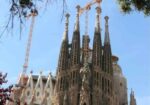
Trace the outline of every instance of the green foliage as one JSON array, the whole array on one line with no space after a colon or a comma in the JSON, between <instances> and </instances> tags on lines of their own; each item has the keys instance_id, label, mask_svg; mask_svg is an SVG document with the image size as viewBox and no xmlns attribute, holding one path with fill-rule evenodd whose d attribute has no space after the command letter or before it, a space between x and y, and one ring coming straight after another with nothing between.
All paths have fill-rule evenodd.
<instances>
[{"instance_id":1,"label":"green foliage","mask_svg":"<svg viewBox=\"0 0 150 105\"><path fill-rule=\"evenodd\" d=\"M32 13L33 10L36 10L37 11L36 7L35 2L32 2L32 0L18 0L20 1L16 0L11 0L11 4L10 11L12 16L18 16L20 19L23 15L23 17L27 17L28 15Z\"/></svg>"},{"instance_id":2,"label":"green foliage","mask_svg":"<svg viewBox=\"0 0 150 105\"><path fill-rule=\"evenodd\" d=\"M118 0L120 6L122 11L126 13L129 13L134 10L140 11L144 13L145 15L149 16L150 14L150 0Z\"/></svg>"}]
</instances>

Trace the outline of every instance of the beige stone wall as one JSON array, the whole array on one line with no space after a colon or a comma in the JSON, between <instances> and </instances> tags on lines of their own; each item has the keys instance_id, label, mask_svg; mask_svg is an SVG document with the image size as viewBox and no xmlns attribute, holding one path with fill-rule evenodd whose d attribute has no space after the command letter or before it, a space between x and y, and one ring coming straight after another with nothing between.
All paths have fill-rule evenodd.
<instances>
[{"instance_id":1,"label":"beige stone wall","mask_svg":"<svg viewBox=\"0 0 150 105\"><path fill-rule=\"evenodd\" d=\"M127 105L128 104L127 101L128 103L127 98L127 81L125 77L123 76L121 68L117 63L115 63L113 64L114 76L114 91L115 95L117 95L119 103L119 105Z\"/></svg>"}]
</instances>

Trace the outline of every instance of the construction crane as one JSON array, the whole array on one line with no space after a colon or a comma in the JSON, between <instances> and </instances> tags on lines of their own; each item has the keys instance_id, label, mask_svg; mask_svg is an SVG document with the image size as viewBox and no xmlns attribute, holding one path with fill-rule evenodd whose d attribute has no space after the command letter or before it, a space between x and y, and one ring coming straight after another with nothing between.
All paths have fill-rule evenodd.
<instances>
[{"instance_id":1,"label":"construction crane","mask_svg":"<svg viewBox=\"0 0 150 105\"><path fill-rule=\"evenodd\" d=\"M92 5L97 4L98 4L98 7L101 8L100 5L102 1L103 0L92 0L92 1L88 3L82 8L80 8L79 12L79 16L81 16L85 11L85 35L88 35L88 13L91 8ZM91 52L92 50L89 48L83 49L82 47L81 52L87 53L87 54ZM100 11L100 9L98 12L99 15Z\"/></svg>"},{"instance_id":2,"label":"construction crane","mask_svg":"<svg viewBox=\"0 0 150 105\"><path fill-rule=\"evenodd\" d=\"M103 0L92 0L92 1L88 3L82 8L80 8L79 15L83 14L84 10L86 14L85 15L85 35L88 35L88 12L91 8L92 5L97 4L98 4L98 7L100 7L100 5L102 1Z\"/></svg>"},{"instance_id":3,"label":"construction crane","mask_svg":"<svg viewBox=\"0 0 150 105\"><path fill-rule=\"evenodd\" d=\"M30 52L32 40L33 26L34 28L35 16L39 15L38 14L38 11L36 9L32 9L31 12L27 17L27 18L32 17L31 22L29 34L28 38L26 51L25 55L25 59L23 67L23 71L20 78L19 77L20 81L19 79L19 84L20 86L24 86L26 84L27 78L26 73L28 66Z\"/></svg>"},{"instance_id":4,"label":"construction crane","mask_svg":"<svg viewBox=\"0 0 150 105\"><path fill-rule=\"evenodd\" d=\"M20 99L19 99L21 95L22 92L21 92L26 84L28 77L27 79L26 73L28 66L28 64L30 52L32 40L32 36L34 25L35 20L35 16L39 15L38 14L38 11L36 9L32 9L34 10L31 10L31 12L27 17L27 18L32 17L30 28L28 39L26 51L25 56L25 61L23 67L23 71L21 77L18 79L20 79L18 84L19 88L17 86L13 88L14 93L13 91L12 95L14 95L11 97L16 97L16 99L14 99L14 102L16 102L16 100L19 100L19 105L20 103ZM14 103L9 102L8 105L13 105Z\"/></svg>"},{"instance_id":5,"label":"construction crane","mask_svg":"<svg viewBox=\"0 0 150 105\"><path fill-rule=\"evenodd\" d=\"M36 9L35 9L31 11L31 15L30 13L29 16L26 17L31 17L32 15L32 18L30 28L28 40L27 45L25 57L25 61L23 67L23 74L27 74L26 73L28 66L29 58L31 46L32 40L32 36L35 19L35 15L36 17L38 13Z\"/></svg>"},{"instance_id":6,"label":"construction crane","mask_svg":"<svg viewBox=\"0 0 150 105\"><path fill-rule=\"evenodd\" d=\"M103 0L92 0L92 1L88 3L82 8L80 8L80 14L79 12L80 16L85 10L87 10L85 11L90 10L91 6L95 4L98 4L99 8L100 6L100 5L102 1Z\"/></svg>"}]
</instances>

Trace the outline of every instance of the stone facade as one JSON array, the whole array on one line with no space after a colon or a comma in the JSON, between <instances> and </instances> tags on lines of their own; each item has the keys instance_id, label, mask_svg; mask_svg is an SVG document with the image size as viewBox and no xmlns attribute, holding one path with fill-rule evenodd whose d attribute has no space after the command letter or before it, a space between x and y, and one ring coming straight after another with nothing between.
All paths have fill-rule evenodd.
<instances>
[{"instance_id":1,"label":"stone facade","mask_svg":"<svg viewBox=\"0 0 150 105\"><path fill-rule=\"evenodd\" d=\"M122 71L120 67L117 62L118 58L112 55L109 33L108 21L109 17L107 15L105 18L105 36L104 42L102 45L101 34L100 18L101 10L98 6L96 9L96 21L93 42L93 48L90 48L89 45L90 40L89 35L83 35L82 42L82 48L80 45L80 25L79 14L80 6L77 6L77 12L74 32L73 33L72 41L73 42L69 43L68 32L69 14L66 15L65 29L61 46L60 51L58 64L56 73L55 77L50 74L47 76L43 76L41 72L40 75L35 75L29 74L27 83L25 87L22 91L20 98L21 102L21 105L79 105L128 105L127 94L127 79L123 76ZM132 98L130 105L135 105Z\"/></svg>"},{"instance_id":2,"label":"stone facade","mask_svg":"<svg viewBox=\"0 0 150 105\"><path fill-rule=\"evenodd\" d=\"M114 92L117 97L117 99L119 100L118 103L119 101L118 105L128 105L127 94L127 81L125 77L123 75L122 70L118 63L119 58L115 56L112 56L113 64L113 73L114 77L113 75L114 81Z\"/></svg>"}]
</instances>

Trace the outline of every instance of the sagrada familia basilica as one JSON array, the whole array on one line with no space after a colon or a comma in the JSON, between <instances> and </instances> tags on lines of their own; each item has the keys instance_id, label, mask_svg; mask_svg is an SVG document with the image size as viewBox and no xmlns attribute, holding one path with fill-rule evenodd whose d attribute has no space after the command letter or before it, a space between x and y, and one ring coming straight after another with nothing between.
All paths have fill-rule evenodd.
<instances>
[{"instance_id":1,"label":"sagrada familia basilica","mask_svg":"<svg viewBox=\"0 0 150 105\"><path fill-rule=\"evenodd\" d=\"M64 29L63 39L61 45L56 75L49 74L45 76L42 72L38 75L34 75L32 72L28 77L27 82L24 88L20 90L20 92L13 98L19 99L21 105L136 105L136 100L134 96L134 92L131 91L129 104L128 102L127 81L124 75L123 75L121 67L118 63L119 57L113 55L111 47L109 31L109 17L107 16L104 17L105 21L105 33L103 42L102 38L100 22L101 8L97 7L96 10L96 14L95 25L93 35L92 48L89 47L90 40L90 36L86 34L82 36L82 44L81 44L80 21L79 16L79 12L80 6L77 6L77 11L75 25L73 32L73 35L71 43L69 43L68 31L69 19L69 14L66 14L65 31Z\"/></svg>"}]
</instances>

